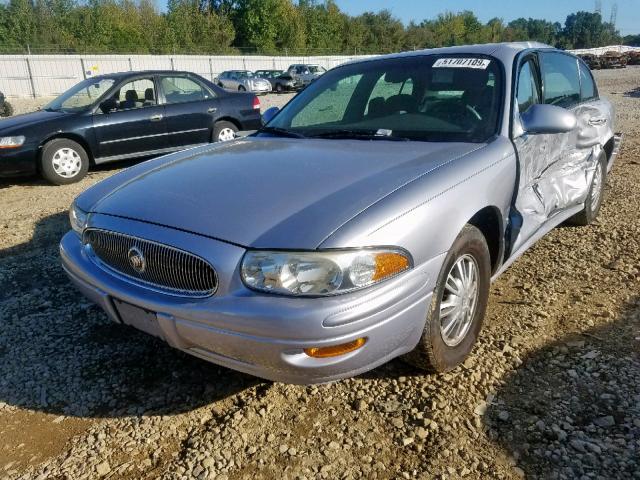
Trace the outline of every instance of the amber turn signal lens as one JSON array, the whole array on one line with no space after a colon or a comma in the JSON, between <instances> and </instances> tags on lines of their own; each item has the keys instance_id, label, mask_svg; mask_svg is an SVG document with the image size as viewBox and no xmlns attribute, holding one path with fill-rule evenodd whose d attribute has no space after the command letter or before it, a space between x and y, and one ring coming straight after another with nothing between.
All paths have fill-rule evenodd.
<instances>
[{"instance_id":1,"label":"amber turn signal lens","mask_svg":"<svg viewBox=\"0 0 640 480\"><path fill-rule=\"evenodd\" d=\"M305 348L304 351L308 356L316 358L327 358L342 355L354 351L364 346L367 340L366 338L359 338L355 340L344 344L325 347L317 347Z\"/></svg>"},{"instance_id":2,"label":"amber turn signal lens","mask_svg":"<svg viewBox=\"0 0 640 480\"><path fill-rule=\"evenodd\" d=\"M409 268L409 261L407 257L397 253L390 252L388 253L380 253L375 256L375 272L371 280L375 282L397 274Z\"/></svg>"}]
</instances>

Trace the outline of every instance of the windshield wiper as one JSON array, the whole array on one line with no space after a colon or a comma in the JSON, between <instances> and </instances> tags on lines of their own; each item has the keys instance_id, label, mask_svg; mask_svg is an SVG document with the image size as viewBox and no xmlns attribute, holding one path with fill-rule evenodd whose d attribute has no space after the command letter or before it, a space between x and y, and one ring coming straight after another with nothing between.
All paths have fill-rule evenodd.
<instances>
[{"instance_id":1,"label":"windshield wiper","mask_svg":"<svg viewBox=\"0 0 640 480\"><path fill-rule=\"evenodd\" d=\"M389 134L382 134L377 131L367 131L345 129L333 130L309 136L312 138L341 139L352 139L375 140L404 141L409 141L410 139Z\"/></svg>"},{"instance_id":2,"label":"windshield wiper","mask_svg":"<svg viewBox=\"0 0 640 480\"><path fill-rule=\"evenodd\" d=\"M266 133L273 134L277 136L287 137L292 138L307 138L302 134L283 128L277 127L273 127L265 126L258 130L258 133Z\"/></svg>"}]
</instances>

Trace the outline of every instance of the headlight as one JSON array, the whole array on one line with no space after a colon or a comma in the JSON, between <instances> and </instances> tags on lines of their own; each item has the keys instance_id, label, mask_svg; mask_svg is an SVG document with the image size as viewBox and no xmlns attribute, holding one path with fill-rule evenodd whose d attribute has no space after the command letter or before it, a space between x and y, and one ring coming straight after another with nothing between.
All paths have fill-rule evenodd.
<instances>
[{"instance_id":1,"label":"headlight","mask_svg":"<svg viewBox=\"0 0 640 480\"><path fill-rule=\"evenodd\" d=\"M86 226L88 218L88 214L76 206L75 201L71 206L69 210L69 218L71 227L74 231L80 235L82 235L83 231Z\"/></svg>"},{"instance_id":2,"label":"headlight","mask_svg":"<svg viewBox=\"0 0 640 480\"><path fill-rule=\"evenodd\" d=\"M7 137L0 137L0 149L4 149L17 148L23 145L25 141L25 136L11 136Z\"/></svg>"},{"instance_id":3,"label":"headlight","mask_svg":"<svg viewBox=\"0 0 640 480\"><path fill-rule=\"evenodd\" d=\"M241 269L242 281L250 288L262 291L297 296L309 295L314 296L339 294L373 285L409 269L413 265L409 254L397 249L359 249L357 250L305 252L248 251L243 258Z\"/></svg>"}]
</instances>

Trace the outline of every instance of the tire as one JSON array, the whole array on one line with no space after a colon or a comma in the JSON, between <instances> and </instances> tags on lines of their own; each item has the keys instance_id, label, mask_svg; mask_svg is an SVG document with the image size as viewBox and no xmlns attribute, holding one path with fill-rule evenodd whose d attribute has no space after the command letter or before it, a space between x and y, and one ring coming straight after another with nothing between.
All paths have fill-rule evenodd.
<instances>
[{"instance_id":1,"label":"tire","mask_svg":"<svg viewBox=\"0 0 640 480\"><path fill-rule=\"evenodd\" d=\"M445 259L437 281L421 339L415 349L403 357L407 362L423 370L438 373L445 372L452 369L464 361L475 344L482 326L488 301L491 271L490 255L485 237L475 226L467 224L455 240ZM466 316L460 317L453 314L456 310L449 310L448 319L441 320L441 304L453 301L455 296L447 285L447 280L459 289L461 285L455 281L451 282L450 275L460 275L459 264L467 267L466 271L470 273L469 264L474 265L476 286L472 301L463 303L472 311ZM460 326L459 335L456 335L456 328L449 332L444 332L451 323ZM459 323L453 322L456 317L467 320Z\"/></svg>"},{"instance_id":2,"label":"tire","mask_svg":"<svg viewBox=\"0 0 640 480\"><path fill-rule=\"evenodd\" d=\"M10 103L5 101L3 105L0 108L0 117L9 117L13 115L14 111L13 107Z\"/></svg>"},{"instance_id":3,"label":"tire","mask_svg":"<svg viewBox=\"0 0 640 480\"><path fill-rule=\"evenodd\" d=\"M228 141L233 139L238 131L238 127L234 124L230 122L226 121L220 121L215 123L213 130L212 137L212 142ZM233 133L234 137L230 137L230 131L234 132Z\"/></svg>"},{"instance_id":4,"label":"tire","mask_svg":"<svg viewBox=\"0 0 640 480\"><path fill-rule=\"evenodd\" d=\"M283 93L284 90L282 84L278 83L276 85L275 91L279 94Z\"/></svg>"},{"instance_id":5,"label":"tire","mask_svg":"<svg viewBox=\"0 0 640 480\"><path fill-rule=\"evenodd\" d=\"M78 182L87 175L89 164L89 158L87 153L81 145L74 141L64 138L60 138L47 142L43 148L40 157L40 173L49 182L56 185L64 185Z\"/></svg>"},{"instance_id":6,"label":"tire","mask_svg":"<svg viewBox=\"0 0 640 480\"><path fill-rule=\"evenodd\" d=\"M243 86L241 84L238 88L238 91L241 92L245 92L246 90L247 89Z\"/></svg>"},{"instance_id":7,"label":"tire","mask_svg":"<svg viewBox=\"0 0 640 480\"><path fill-rule=\"evenodd\" d=\"M606 157L604 154L598 162L594 171L592 182L586 197L584 209L569 219L568 223L578 226L586 226L592 223L596 219L601 207L604 195L604 188L606 181L607 172L606 163Z\"/></svg>"}]
</instances>

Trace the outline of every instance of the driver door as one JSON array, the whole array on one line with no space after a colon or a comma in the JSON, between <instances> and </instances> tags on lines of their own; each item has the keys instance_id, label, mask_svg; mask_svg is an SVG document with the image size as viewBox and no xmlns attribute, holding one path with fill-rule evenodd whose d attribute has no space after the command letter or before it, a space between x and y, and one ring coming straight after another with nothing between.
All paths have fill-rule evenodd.
<instances>
[{"instance_id":1,"label":"driver door","mask_svg":"<svg viewBox=\"0 0 640 480\"><path fill-rule=\"evenodd\" d=\"M106 113L99 109L95 113L93 117L93 125L99 152L95 163L160 153L168 148L167 129L164 106L157 103L157 91L153 77L144 77L128 81L121 85L113 94L116 108Z\"/></svg>"},{"instance_id":2,"label":"driver door","mask_svg":"<svg viewBox=\"0 0 640 480\"><path fill-rule=\"evenodd\" d=\"M549 158L547 154L549 139L549 135L543 134L529 134L523 131L519 117L533 105L542 102L541 78L536 55L531 55L521 60L518 70L514 103L513 142L517 153L518 167L518 177L517 194L514 207L510 215L510 239L511 251L515 251L543 225L551 212L549 206L544 203L540 183L549 165Z\"/></svg>"}]
</instances>

